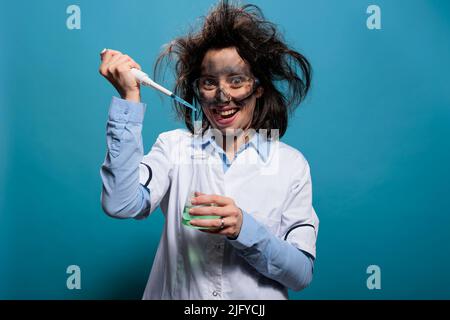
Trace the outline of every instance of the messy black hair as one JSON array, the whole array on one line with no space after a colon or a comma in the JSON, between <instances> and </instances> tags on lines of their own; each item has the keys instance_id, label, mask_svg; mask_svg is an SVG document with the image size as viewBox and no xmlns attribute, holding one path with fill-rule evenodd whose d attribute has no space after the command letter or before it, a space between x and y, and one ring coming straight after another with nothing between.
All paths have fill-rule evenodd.
<instances>
[{"instance_id":1,"label":"messy black hair","mask_svg":"<svg viewBox=\"0 0 450 320\"><path fill-rule=\"evenodd\" d=\"M175 61L175 74L177 79L173 93L194 104L199 105L192 84L195 79L199 77L203 58L208 50L235 47L239 55L250 67L252 73L258 79L263 89L263 95L258 98L250 127L256 130L265 129L270 134L271 129L279 129L279 138L284 135L288 125L288 119L294 110L306 96L311 84L311 66L309 62L303 55L289 47L285 42L277 29L276 25L266 20L260 8L252 4L242 5L233 4L226 0L221 0L209 13L203 20L200 30L192 30L187 35L177 38L168 44L158 58L155 65L155 77L158 75L162 62ZM194 128L191 112L186 108L175 103L175 109L179 117L183 119L188 129L193 132ZM202 130L212 127L209 121L204 116Z\"/></svg>"}]
</instances>

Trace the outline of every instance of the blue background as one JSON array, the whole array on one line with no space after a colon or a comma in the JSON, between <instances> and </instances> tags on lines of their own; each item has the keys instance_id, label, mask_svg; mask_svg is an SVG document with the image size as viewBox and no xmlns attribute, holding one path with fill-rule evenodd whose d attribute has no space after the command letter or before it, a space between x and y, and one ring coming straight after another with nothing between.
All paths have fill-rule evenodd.
<instances>
[{"instance_id":1,"label":"blue background","mask_svg":"<svg viewBox=\"0 0 450 320\"><path fill-rule=\"evenodd\" d=\"M450 168L450 92L448 76L450 72L450 2L438 0L356 1L255 1L269 19L278 24L289 42L309 58L314 68L314 79L310 96L296 114L283 141L301 150L311 164L314 190L314 205L321 221L314 281L305 291L290 294L293 299L450 299ZM82 299L141 298L160 237L163 219L159 210L145 221L112 220L102 212L100 204L101 182L99 172L106 150L105 128L109 103L115 91L98 73L99 53L105 46L128 53L149 72L162 45L186 31L214 3L210 1L3 1L1 5L0 100L0 299ZM143 133L146 153L160 132L183 126L174 120L169 102L149 89L143 89L143 99L148 105ZM367 8L371 4L380 5L382 14L382 30L370 30L366 28ZM80 266L82 290L66 289L66 267L73 264ZM81 30L68 30L66 8L73 3L81 7ZM368 290L366 269L371 263L381 267L381 290Z\"/></svg>"}]
</instances>

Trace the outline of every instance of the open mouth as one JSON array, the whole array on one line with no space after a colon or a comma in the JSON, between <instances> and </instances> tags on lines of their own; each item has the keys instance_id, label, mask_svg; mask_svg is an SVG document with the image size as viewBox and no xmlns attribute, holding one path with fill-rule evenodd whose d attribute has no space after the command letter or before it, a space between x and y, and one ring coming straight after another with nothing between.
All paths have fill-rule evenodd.
<instances>
[{"instance_id":1,"label":"open mouth","mask_svg":"<svg viewBox=\"0 0 450 320\"><path fill-rule=\"evenodd\" d=\"M219 117L224 119L228 119L234 116L239 110L239 108L232 108L234 109L222 110L214 109L213 112L216 117Z\"/></svg>"},{"instance_id":2,"label":"open mouth","mask_svg":"<svg viewBox=\"0 0 450 320\"><path fill-rule=\"evenodd\" d=\"M236 119L238 114L239 114L240 108L233 108L231 109L223 110L217 109L213 109L213 113L214 119L217 124L221 126L228 126L232 124L235 119Z\"/></svg>"}]
</instances>

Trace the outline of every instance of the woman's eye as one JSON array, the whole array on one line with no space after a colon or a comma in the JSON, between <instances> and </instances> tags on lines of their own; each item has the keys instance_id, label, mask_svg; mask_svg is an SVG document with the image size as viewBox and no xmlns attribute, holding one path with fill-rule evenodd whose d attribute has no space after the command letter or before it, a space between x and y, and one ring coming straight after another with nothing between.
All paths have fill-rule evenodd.
<instances>
[{"instance_id":1,"label":"woman's eye","mask_svg":"<svg viewBox=\"0 0 450 320\"><path fill-rule=\"evenodd\" d=\"M237 77L232 77L229 82L233 86L241 86L244 82L244 81L243 77L239 76L235 76Z\"/></svg>"},{"instance_id":2,"label":"woman's eye","mask_svg":"<svg viewBox=\"0 0 450 320\"><path fill-rule=\"evenodd\" d=\"M204 88L208 88L210 89L215 87L216 86L216 82L212 79L203 79L201 83Z\"/></svg>"}]
</instances>

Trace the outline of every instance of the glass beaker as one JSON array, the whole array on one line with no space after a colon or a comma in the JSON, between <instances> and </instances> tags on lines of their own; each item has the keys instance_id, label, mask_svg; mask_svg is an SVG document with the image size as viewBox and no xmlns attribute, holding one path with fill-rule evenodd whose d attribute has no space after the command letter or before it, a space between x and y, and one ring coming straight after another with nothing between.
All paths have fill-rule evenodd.
<instances>
[{"instance_id":1,"label":"glass beaker","mask_svg":"<svg viewBox=\"0 0 450 320\"><path fill-rule=\"evenodd\" d=\"M207 216L203 215L193 216L189 214L189 209L195 207L215 206L213 204L207 205L192 205L191 202L192 197L195 197L195 191L193 191L189 196L185 204L182 214L182 224L189 227L196 229L214 229L214 227L210 228L211 227L204 227L194 226L190 224L190 221L194 219L217 219L222 218L219 216L209 215Z\"/></svg>"},{"instance_id":2,"label":"glass beaker","mask_svg":"<svg viewBox=\"0 0 450 320\"><path fill-rule=\"evenodd\" d=\"M206 153L199 145L198 140L193 140L193 153L191 156L191 168L192 172L190 188L182 213L182 224L189 227L197 229L216 229L213 227L200 227L191 225L190 221L194 219L220 219L220 216L210 215L205 216L203 215L191 216L189 213L189 209L195 207L200 207L215 206L215 204L192 205L191 200L195 196L195 192L200 192L206 194L214 194L214 188L212 188L212 184L209 164L208 163L208 158Z\"/></svg>"}]
</instances>

